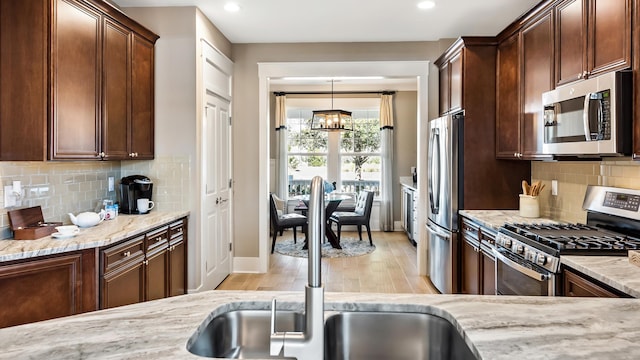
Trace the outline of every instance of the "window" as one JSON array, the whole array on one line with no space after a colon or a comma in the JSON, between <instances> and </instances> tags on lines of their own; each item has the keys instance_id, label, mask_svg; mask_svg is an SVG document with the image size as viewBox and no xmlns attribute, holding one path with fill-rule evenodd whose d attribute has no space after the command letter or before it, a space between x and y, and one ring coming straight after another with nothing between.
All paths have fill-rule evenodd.
<instances>
[{"instance_id":1,"label":"window","mask_svg":"<svg viewBox=\"0 0 640 360\"><path fill-rule=\"evenodd\" d=\"M324 132L310 129L313 108L287 108L288 180L290 196L309 193L311 180L316 175L322 176L327 181L336 185L336 190L343 192L357 192L364 189L373 190L378 196L381 176L381 163L379 117L379 108L374 108L358 110L353 110L354 132Z\"/></svg>"}]
</instances>

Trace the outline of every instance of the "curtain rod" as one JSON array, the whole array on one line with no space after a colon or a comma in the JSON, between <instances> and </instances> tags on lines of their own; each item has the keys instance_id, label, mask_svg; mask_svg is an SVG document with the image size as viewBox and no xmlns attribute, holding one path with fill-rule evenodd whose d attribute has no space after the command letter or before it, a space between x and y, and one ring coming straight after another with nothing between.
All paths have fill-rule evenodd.
<instances>
[{"instance_id":1,"label":"curtain rod","mask_svg":"<svg viewBox=\"0 0 640 360\"><path fill-rule=\"evenodd\" d=\"M273 91L274 95L279 96L287 95L291 94L292 95L327 95L336 94L340 95L349 94L372 94L393 95L397 92L393 91L333 91L335 92L327 91L307 92L303 91L281 92Z\"/></svg>"}]
</instances>

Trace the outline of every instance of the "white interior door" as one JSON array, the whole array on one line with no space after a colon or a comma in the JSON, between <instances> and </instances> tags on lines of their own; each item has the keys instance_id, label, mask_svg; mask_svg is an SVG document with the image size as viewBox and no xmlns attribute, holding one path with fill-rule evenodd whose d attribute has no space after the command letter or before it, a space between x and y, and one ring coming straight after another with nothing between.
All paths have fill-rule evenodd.
<instances>
[{"instance_id":1,"label":"white interior door","mask_svg":"<svg viewBox=\"0 0 640 360\"><path fill-rule=\"evenodd\" d=\"M203 192L201 209L202 219L202 249L203 289L214 289L230 274L232 263L231 256L232 230L231 163L231 99L230 95L231 73L230 61L223 57L210 46L203 42L203 82L205 90L204 99L204 115L202 127L202 186Z\"/></svg>"}]
</instances>

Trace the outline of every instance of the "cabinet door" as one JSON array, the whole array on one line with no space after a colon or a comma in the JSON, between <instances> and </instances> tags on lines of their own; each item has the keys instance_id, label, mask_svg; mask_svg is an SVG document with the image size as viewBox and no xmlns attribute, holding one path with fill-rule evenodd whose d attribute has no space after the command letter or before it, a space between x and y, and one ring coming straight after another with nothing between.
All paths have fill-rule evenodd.
<instances>
[{"instance_id":1,"label":"cabinet door","mask_svg":"<svg viewBox=\"0 0 640 360\"><path fill-rule=\"evenodd\" d=\"M49 106L47 97L48 87L48 63L49 43L48 36L49 24L48 17L49 1L41 0L23 0L19 1L0 1L0 148L0 161L41 161L47 158L47 117Z\"/></svg>"},{"instance_id":2,"label":"cabinet door","mask_svg":"<svg viewBox=\"0 0 640 360\"><path fill-rule=\"evenodd\" d=\"M105 159L112 160L128 159L128 126L130 115L130 30L108 19L104 20L103 70L103 98L102 121L103 126L102 135L102 150L105 154Z\"/></svg>"},{"instance_id":3,"label":"cabinet door","mask_svg":"<svg viewBox=\"0 0 640 360\"><path fill-rule=\"evenodd\" d=\"M463 53L462 51L453 57L450 61L450 110L458 110L462 108L463 94Z\"/></svg>"},{"instance_id":4,"label":"cabinet door","mask_svg":"<svg viewBox=\"0 0 640 360\"><path fill-rule=\"evenodd\" d=\"M464 238L462 243L461 256L461 293L466 294L480 294L480 267L479 250L476 244L469 242L467 238Z\"/></svg>"},{"instance_id":5,"label":"cabinet door","mask_svg":"<svg viewBox=\"0 0 640 360\"><path fill-rule=\"evenodd\" d=\"M543 127L542 93L551 90L553 86L553 38L551 14L548 14L536 22L522 30L522 95L523 107L522 128L520 136L522 142L521 146L523 157L530 159L541 157L543 139L541 135Z\"/></svg>"},{"instance_id":6,"label":"cabinet door","mask_svg":"<svg viewBox=\"0 0 640 360\"><path fill-rule=\"evenodd\" d=\"M572 271L565 269L563 273L564 277L564 295L571 297L620 297L620 296L591 281Z\"/></svg>"},{"instance_id":7,"label":"cabinet door","mask_svg":"<svg viewBox=\"0 0 640 360\"><path fill-rule=\"evenodd\" d=\"M517 158L520 151L520 105L519 76L520 72L519 49L519 34L515 34L500 44L497 50L497 108L496 131L496 157L502 159L510 159Z\"/></svg>"},{"instance_id":8,"label":"cabinet door","mask_svg":"<svg viewBox=\"0 0 640 360\"><path fill-rule=\"evenodd\" d=\"M574 81L583 77L586 69L586 25L585 6L584 2L589 0L566 0L561 2L555 7L556 25L556 84L559 85Z\"/></svg>"},{"instance_id":9,"label":"cabinet door","mask_svg":"<svg viewBox=\"0 0 640 360\"><path fill-rule=\"evenodd\" d=\"M187 219L185 218L173 223L169 227L170 238L169 247L169 296L172 296L186 294L187 284Z\"/></svg>"},{"instance_id":10,"label":"cabinet door","mask_svg":"<svg viewBox=\"0 0 640 360\"><path fill-rule=\"evenodd\" d=\"M131 104L132 108L130 134L130 149L134 159L154 159L154 44L134 34L132 42L132 61Z\"/></svg>"},{"instance_id":11,"label":"cabinet door","mask_svg":"<svg viewBox=\"0 0 640 360\"><path fill-rule=\"evenodd\" d=\"M145 280L146 288L146 294L145 301L153 300L167 297L168 288L167 283L168 256L167 245L165 242L165 246L157 249L152 253L147 254L145 263L146 267L146 276Z\"/></svg>"},{"instance_id":12,"label":"cabinet door","mask_svg":"<svg viewBox=\"0 0 640 360\"><path fill-rule=\"evenodd\" d=\"M82 312L83 285L82 280L82 254L67 255L41 260L32 260L12 265L0 266L0 319L0 327L5 327L71 315Z\"/></svg>"},{"instance_id":13,"label":"cabinet door","mask_svg":"<svg viewBox=\"0 0 640 360\"><path fill-rule=\"evenodd\" d=\"M52 78L53 108L51 134L51 159L99 159L100 145L100 123L101 45L100 30L102 23L100 14L82 3L72 0L58 0L55 15L55 28L52 47Z\"/></svg>"},{"instance_id":14,"label":"cabinet door","mask_svg":"<svg viewBox=\"0 0 640 360\"><path fill-rule=\"evenodd\" d=\"M184 241L180 241L170 246L169 251L169 296L173 296L186 294L186 247Z\"/></svg>"},{"instance_id":15,"label":"cabinet door","mask_svg":"<svg viewBox=\"0 0 640 360\"><path fill-rule=\"evenodd\" d=\"M439 68L439 114L442 115L446 113L450 108L450 67L448 62L446 62Z\"/></svg>"},{"instance_id":16,"label":"cabinet door","mask_svg":"<svg viewBox=\"0 0 640 360\"><path fill-rule=\"evenodd\" d=\"M102 280L102 307L103 309L125 305L136 303L144 301L145 283L144 285L145 273L144 257L138 257L132 259L119 268L105 274Z\"/></svg>"},{"instance_id":17,"label":"cabinet door","mask_svg":"<svg viewBox=\"0 0 640 360\"><path fill-rule=\"evenodd\" d=\"M482 295L496 295L495 276L495 258L490 254L481 251L482 263Z\"/></svg>"},{"instance_id":18,"label":"cabinet door","mask_svg":"<svg viewBox=\"0 0 640 360\"><path fill-rule=\"evenodd\" d=\"M591 76L614 70L627 68L631 66L631 20L632 16L631 5L631 0L590 0L588 23L588 60L589 76Z\"/></svg>"}]
</instances>

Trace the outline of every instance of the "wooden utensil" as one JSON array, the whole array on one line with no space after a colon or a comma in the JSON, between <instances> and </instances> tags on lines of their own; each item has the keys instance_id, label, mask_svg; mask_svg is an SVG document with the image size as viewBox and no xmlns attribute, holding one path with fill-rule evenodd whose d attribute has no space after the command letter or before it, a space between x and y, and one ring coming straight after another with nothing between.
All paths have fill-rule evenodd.
<instances>
[{"instance_id":1,"label":"wooden utensil","mask_svg":"<svg viewBox=\"0 0 640 360\"><path fill-rule=\"evenodd\" d=\"M529 195L530 189L530 187L527 181L525 180L523 180L522 183L523 194L525 195Z\"/></svg>"}]
</instances>

